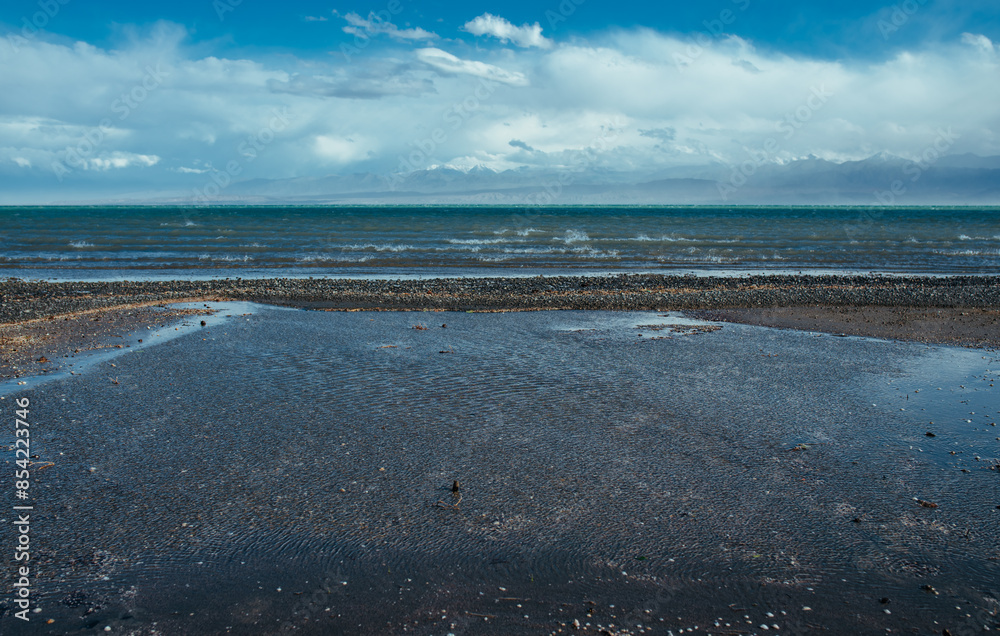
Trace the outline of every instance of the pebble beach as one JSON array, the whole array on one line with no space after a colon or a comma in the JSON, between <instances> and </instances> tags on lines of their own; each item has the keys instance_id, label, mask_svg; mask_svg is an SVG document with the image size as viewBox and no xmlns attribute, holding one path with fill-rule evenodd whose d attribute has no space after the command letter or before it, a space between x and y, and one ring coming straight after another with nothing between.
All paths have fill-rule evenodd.
<instances>
[{"instance_id":1,"label":"pebble beach","mask_svg":"<svg viewBox=\"0 0 1000 636\"><path fill-rule=\"evenodd\" d=\"M400 311L667 310L707 311L706 318L779 327L994 348L1000 346L1000 277L984 276L929 277L757 275L734 277L642 275L609 276L541 276L525 278L470 278L414 280L340 279L234 279L194 281L43 282L12 279L0 282L0 346L5 353L0 374L7 378L52 368L37 360L51 360L89 346L114 346L109 338L172 318L164 303L213 300L240 300L320 310L361 311Z\"/></svg>"}]
</instances>

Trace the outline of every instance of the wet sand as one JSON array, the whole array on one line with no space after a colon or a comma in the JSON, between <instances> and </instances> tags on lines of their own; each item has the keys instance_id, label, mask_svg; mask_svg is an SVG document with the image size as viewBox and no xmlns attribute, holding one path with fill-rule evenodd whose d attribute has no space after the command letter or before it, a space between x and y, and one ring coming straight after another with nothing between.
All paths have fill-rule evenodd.
<instances>
[{"instance_id":1,"label":"wet sand","mask_svg":"<svg viewBox=\"0 0 1000 636\"><path fill-rule=\"evenodd\" d=\"M57 371L78 355L102 349L129 347L125 341L127 336L145 329L173 324L185 317L205 313L194 309L169 308L159 303L128 304L106 308L50 314L48 318L37 318L14 323L0 324L0 379L42 375Z\"/></svg>"},{"instance_id":2,"label":"wet sand","mask_svg":"<svg viewBox=\"0 0 1000 636\"><path fill-rule=\"evenodd\" d=\"M4 633L252 634L668 634L672 633L785 634L942 633L971 636L997 624L1000 540L994 531L1000 511L995 357L980 351L767 329L739 324L703 325L657 312L408 313L321 312L259 306L158 346L121 353L113 369L59 379L32 389L33 448L50 467L35 473L39 621L25 628L0 604Z\"/></svg>"},{"instance_id":3,"label":"wet sand","mask_svg":"<svg viewBox=\"0 0 1000 636\"><path fill-rule=\"evenodd\" d=\"M919 342L945 344L995 350L1000 348L1000 309L957 308L875 307L839 307L806 307L736 308L732 309L695 311L690 314L704 319L771 327Z\"/></svg>"},{"instance_id":4,"label":"wet sand","mask_svg":"<svg viewBox=\"0 0 1000 636\"><path fill-rule=\"evenodd\" d=\"M633 276L415 280L411 281L278 279L150 282L52 283L9 280L0 283L0 379L53 371L59 361L82 349L114 346L122 333L178 317L148 307L170 301L242 300L334 311L518 311L568 309L607 310L705 310L709 319L786 328L979 347L1000 348L1000 279L993 277L963 277L941 278L853 276L751 276L737 278Z\"/></svg>"}]
</instances>

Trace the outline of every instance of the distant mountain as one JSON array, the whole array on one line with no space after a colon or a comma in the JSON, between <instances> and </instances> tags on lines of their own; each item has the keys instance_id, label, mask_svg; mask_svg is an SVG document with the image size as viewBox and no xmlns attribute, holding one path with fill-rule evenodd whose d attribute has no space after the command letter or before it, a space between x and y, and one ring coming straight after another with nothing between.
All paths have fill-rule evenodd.
<instances>
[{"instance_id":1,"label":"distant mountain","mask_svg":"<svg viewBox=\"0 0 1000 636\"><path fill-rule=\"evenodd\" d=\"M257 179L232 184L215 200L219 203L420 204L682 204L949 205L971 204L1000 205L1000 156L953 155L918 163L882 152L862 160L837 163L815 157L784 163L754 164L751 160L735 166L716 163L657 169L642 173L587 169L567 171L527 168L499 171L480 166L467 171L441 167L394 175L356 174L269 180ZM157 202L185 202L183 197L164 197Z\"/></svg>"}]
</instances>

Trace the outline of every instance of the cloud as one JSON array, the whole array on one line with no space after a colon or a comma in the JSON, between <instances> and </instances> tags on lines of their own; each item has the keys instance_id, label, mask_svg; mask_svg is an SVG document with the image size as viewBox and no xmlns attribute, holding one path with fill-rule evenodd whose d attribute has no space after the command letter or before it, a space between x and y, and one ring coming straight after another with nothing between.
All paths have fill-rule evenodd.
<instances>
[{"instance_id":1,"label":"cloud","mask_svg":"<svg viewBox=\"0 0 1000 636\"><path fill-rule=\"evenodd\" d=\"M676 130L673 128L657 128L653 129L640 129L639 132L640 136L653 138L665 141L672 141L676 136Z\"/></svg>"},{"instance_id":2,"label":"cloud","mask_svg":"<svg viewBox=\"0 0 1000 636\"><path fill-rule=\"evenodd\" d=\"M384 34L394 39L403 41L412 40L416 41L423 40L432 40L438 38L438 36L421 28L400 29L390 22L383 20L374 12L370 12L368 18L363 18L354 12L342 16L349 24L342 29L346 33L367 39L377 35Z\"/></svg>"},{"instance_id":3,"label":"cloud","mask_svg":"<svg viewBox=\"0 0 1000 636\"><path fill-rule=\"evenodd\" d=\"M997 50L989 38L982 34L962 33L962 42L979 50L985 53L992 54Z\"/></svg>"},{"instance_id":4,"label":"cloud","mask_svg":"<svg viewBox=\"0 0 1000 636\"><path fill-rule=\"evenodd\" d=\"M248 53L228 56L206 43L190 47L181 27L167 25L114 48L40 35L11 48L0 41L4 89L0 93L0 203L26 188L58 200L71 200L69 187L84 187L112 194L156 189L189 192L210 182L204 168L237 165L240 179L324 176L332 171L386 174L398 170L401 156L419 169L433 165L488 165L496 169L587 165L611 172L654 171L664 167L714 162L736 165L760 155L768 138L777 141L766 161L783 162L811 155L831 159L859 159L883 151L915 159L934 146L940 130L953 130L957 139L946 152L1000 155L1000 83L982 80L1000 74L1000 56L993 40L977 34L912 47L881 60L822 59L759 49L739 38L719 37L693 47L697 39L640 28L590 33L553 46L486 50L478 60L467 59L470 46L454 41L404 52L387 37L375 40L348 63L340 55L300 58L288 54ZM52 168L61 161L70 172L60 182Z\"/></svg>"},{"instance_id":5,"label":"cloud","mask_svg":"<svg viewBox=\"0 0 1000 636\"><path fill-rule=\"evenodd\" d=\"M759 73L762 71L760 69L750 62L746 60L741 59L739 60L734 60L733 64L751 73Z\"/></svg>"},{"instance_id":6,"label":"cloud","mask_svg":"<svg viewBox=\"0 0 1000 636\"><path fill-rule=\"evenodd\" d=\"M108 153L102 153L98 156L82 159L78 164L75 160L69 164L73 167L78 167L84 170L90 170L105 171L113 169L122 169L132 167L151 167L160 162L160 156L139 154L120 151L115 151Z\"/></svg>"},{"instance_id":7,"label":"cloud","mask_svg":"<svg viewBox=\"0 0 1000 636\"><path fill-rule=\"evenodd\" d=\"M531 25L525 24L519 27L515 26L504 18L487 13L467 22L462 29L477 36L493 36L505 43L509 41L522 48L536 47L541 48L549 48L553 43L542 35L542 28L538 22Z\"/></svg>"},{"instance_id":8,"label":"cloud","mask_svg":"<svg viewBox=\"0 0 1000 636\"><path fill-rule=\"evenodd\" d=\"M323 16L305 16L302 20L309 22L324 22L328 21L328 18Z\"/></svg>"},{"instance_id":9,"label":"cloud","mask_svg":"<svg viewBox=\"0 0 1000 636\"><path fill-rule=\"evenodd\" d=\"M316 137L315 142L316 151L319 156L335 163L342 164L350 163L366 156L368 151L362 144L351 138L341 138L330 136L321 135Z\"/></svg>"},{"instance_id":10,"label":"cloud","mask_svg":"<svg viewBox=\"0 0 1000 636\"><path fill-rule=\"evenodd\" d=\"M440 71L451 74L466 74L515 86L527 86L529 82L524 74L518 72L508 71L499 67L478 61L463 60L438 48L423 48L416 52L418 59L428 65Z\"/></svg>"},{"instance_id":11,"label":"cloud","mask_svg":"<svg viewBox=\"0 0 1000 636\"><path fill-rule=\"evenodd\" d=\"M383 74L375 76L341 74L337 76L323 75L295 75L286 81L273 79L267 81L267 86L273 92L316 97L330 97L354 99L379 99L391 96L417 96L428 93L434 93L436 89L432 80L428 78L420 78L406 72L397 73L383 72Z\"/></svg>"}]
</instances>

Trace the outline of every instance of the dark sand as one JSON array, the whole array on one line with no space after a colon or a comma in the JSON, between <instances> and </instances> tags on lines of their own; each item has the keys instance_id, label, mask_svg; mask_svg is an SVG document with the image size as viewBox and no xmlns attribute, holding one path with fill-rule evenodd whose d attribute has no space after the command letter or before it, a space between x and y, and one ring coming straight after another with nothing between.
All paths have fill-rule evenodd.
<instances>
[{"instance_id":1,"label":"dark sand","mask_svg":"<svg viewBox=\"0 0 1000 636\"><path fill-rule=\"evenodd\" d=\"M36 514L32 528L38 619L27 626L11 619L9 595L0 601L0 629L6 634L246 634L593 635L766 634L976 634L998 626L1000 489L996 357L979 350L772 330L729 323L714 331L684 328L678 318L654 312L537 312L517 314L318 312L255 306L157 346L127 351L80 376L62 377L30 390Z\"/></svg>"},{"instance_id":2,"label":"dark sand","mask_svg":"<svg viewBox=\"0 0 1000 636\"><path fill-rule=\"evenodd\" d=\"M16 323L0 324L0 379L49 374L59 370L63 364L77 355L101 349L129 347L124 341L127 335L155 326L165 326L187 316L201 314L198 310L132 304L106 308L53 314L46 318L37 318Z\"/></svg>"},{"instance_id":3,"label":"dark sand","mask_svg":"<svg viewBox=\"0 0 1000 636\"><path fill-rule=\"evenodd\" d=\"M636 275L624 276L414 280L410 281L277 279L149 282L54 283L8 280L0 283L0 379L52 371L57 363L81 349L115 346L123 332L161 323L176 316L146 308L157 303L206 300L241 300L326 310L520 311L564 309L611 310L725 310L702 314L710 319L779 327L978 347L1000 348L1000 277L750 276L731 278L681 276Z\"/></svg>"},{"instance_id":4,"label":"dark sand","mask_svg":"<svg viewBox=\"0 0 1000 636\"><path fill-rule=\"evenodd\" d=\"M689 312L702 319L781 328L909 341L994 349L1000 348L1000 309L955 308L879 307L868 306L836 307L827 306L809 307L740 308Z\"/></svg>"}]
</instances>

